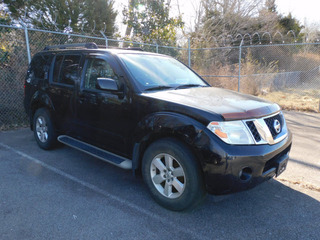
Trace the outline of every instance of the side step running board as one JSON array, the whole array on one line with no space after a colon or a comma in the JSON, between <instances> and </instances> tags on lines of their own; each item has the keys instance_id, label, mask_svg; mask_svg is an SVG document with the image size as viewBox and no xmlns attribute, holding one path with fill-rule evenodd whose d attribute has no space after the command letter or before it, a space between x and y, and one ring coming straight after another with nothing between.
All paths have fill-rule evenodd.
<instances>
[{"instance_id":1,"label":"side step running board","mask_svg":"<svg viewBox=\"0 0 320 240\"><path fill-rule=\"evenodd\" d=\"M76 149L84 152L100 159L107 162L124 169L132 169L132 161L128 159L114 154L94 146L76 139L69 136L63 135L58 136L58 141L64 144Z\"/></svg>"}]
</instances>

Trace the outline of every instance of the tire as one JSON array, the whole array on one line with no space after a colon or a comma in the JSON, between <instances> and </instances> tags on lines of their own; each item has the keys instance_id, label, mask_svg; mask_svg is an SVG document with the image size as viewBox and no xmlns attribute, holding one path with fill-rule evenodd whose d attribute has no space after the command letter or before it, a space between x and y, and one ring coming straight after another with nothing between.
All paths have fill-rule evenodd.
<instances>
[{"instance_id":1,"label":"tire","mask_svg":"<svg viewBox=\"0 0 320 240\"><path fill-rule=\"evenodd\" d=\"M168 209L175 211L180 211L193 208L204 198L206 192L205 189L202 174L194 156L190 150L185 145L180 142L170 138L166 138L157 141L151 144L147 149L144 154L142 162L142 174L145 182L152 196L158 204Z\"/></svg>"},{"instance_id":2,"label":"tire","mask_svg":"<svg viewBox=\"0 0 320 240\"><path fill-rule=\"evenodd\" d=\"M57 141L56 136L55 130L48 110L44 108L40 108L35 112L33 120L33 124L34 136L40 148L47 150L51 149L56 146Z\"/></svg>"}]
</instances>

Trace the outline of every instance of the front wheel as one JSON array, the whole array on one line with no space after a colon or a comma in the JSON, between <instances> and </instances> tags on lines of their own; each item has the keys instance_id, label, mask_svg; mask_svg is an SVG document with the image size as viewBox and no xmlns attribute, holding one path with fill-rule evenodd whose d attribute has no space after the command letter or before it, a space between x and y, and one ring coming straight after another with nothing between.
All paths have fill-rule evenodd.
<instances>
[{"instance_id":1,"label":"front wheel","mask_svg":"<svg viewBox=\"0 0 320 240\"><path fill-rule=\"evenodd\" d=\"M36 140L38 145L43 149L47 149L45 150L51 149L56 145L57 139L56 141L56 136L54 128L52 121L50 117L50 114L48 110L44 108L40 108L35 112L33 120L33 124L34 136Z\"/></svg>"},{"instance_id":2,"label":"front wheel","mask_svg":"<svg viewBox=\"0 0 320 240\"><path fill-rule=\"evenodd\" d=\"M144 180L153 198L161 205L171 210L180 211L193 207L204 197L205 192L202 174L194 156L190 150L183 144L173 139L166 138L158 141L150 145L145 152L142 163L142 172Z\"/></svg>"}]
</instances>

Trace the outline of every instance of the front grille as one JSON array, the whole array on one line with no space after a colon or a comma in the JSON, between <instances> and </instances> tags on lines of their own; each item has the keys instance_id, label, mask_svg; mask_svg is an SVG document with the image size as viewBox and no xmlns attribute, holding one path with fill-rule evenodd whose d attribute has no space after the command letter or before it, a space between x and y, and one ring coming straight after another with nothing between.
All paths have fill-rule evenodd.
<instances>
[{"instance_id":1,"label":"front grille","mask_svg":"<svg viewBox=\"0 0 320 240\"><path fill-rule=\"evenodd\" d=\"M247 121L246 123L250 130L256 142L262 141L261 140L261 139L260 135L257 130L253 122L254 121Z\"/></svg>"},{"instance_id":2,"label":"front grille","mask_svg":"<svg viewBox=\"0 0 320 240\"><path fill-rule=\"evenodd\" d=\"M284 121L282 114L278 114L269 118L264 119L264 120L268 127L274 139L280 132L281 133ZM278 120L280 122L281 128L279 133L276 132L276 131L273 126L275 120Z\"/></svg>"},{"instance_id":3,"label":"front grille","mask_svg":"<svg viewBox=\"0 0 320 240\"><path fill-rule=\"evenodd\" d=\"M254 139L256 144L260 145L261 144L268 144L272 145L277 143L283 140L287 135L286 123L285 122L284 117L281 112L276 115L271 116L263 118L252 119L243 121L246 125L251 134ZM279 133L276 133L278 129Z\"/></svg>"}]
</instances>

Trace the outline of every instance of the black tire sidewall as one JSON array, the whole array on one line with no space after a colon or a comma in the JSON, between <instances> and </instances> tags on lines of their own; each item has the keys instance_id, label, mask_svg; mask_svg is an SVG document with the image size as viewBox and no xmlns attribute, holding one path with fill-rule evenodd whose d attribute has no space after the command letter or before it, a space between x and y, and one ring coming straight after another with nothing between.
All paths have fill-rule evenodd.
<instances>
[{"instance_id":1,"label":"black tire sidewall","mask_svg":"<svg viewBox=\"0 0 320 240\"><path fill-rule=\"evenodd\" d=\"M48 110L44 108L39 108L35 113L33 119L33 124L34 136L36 140L38 145L43 149L47 150L51 149L55 146L56 142L56 136L53 124L51 119L50 114ZM38 118L38 117L42 116L45 120L47 125L48 131L48 138L46 142L41 142L37 135L36 130L36 122Z\"/></svg>"},{"instance_id":2,"label":"black tire sidewall","mask_svg":"<svg viewBox=\"0 0 320 240\"><path fill-rule=\"evenodd\" d=\"M142 172L144 180L152 196L156 202L168 209L176 211L180 211L188 209L194 207L202 199L205 194L204 185L201 171L199 165L191 151L182 143L174 139L168 138L159 140L148 147L144 155L142 162ZM184 170L186 179L186 183L184 191L180 197L174 199L170 199L162 195L155 187L151 179L150 171L150 167L151 163L155 156L162 153L166 153L169 154L175 158L179 163Z\"/></svg>"}]
</instances>

